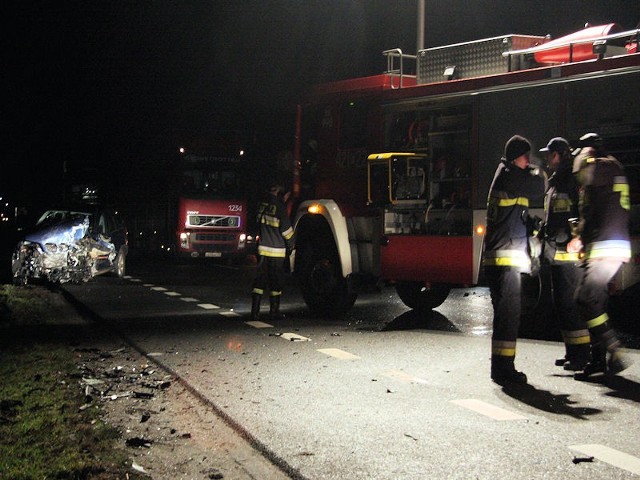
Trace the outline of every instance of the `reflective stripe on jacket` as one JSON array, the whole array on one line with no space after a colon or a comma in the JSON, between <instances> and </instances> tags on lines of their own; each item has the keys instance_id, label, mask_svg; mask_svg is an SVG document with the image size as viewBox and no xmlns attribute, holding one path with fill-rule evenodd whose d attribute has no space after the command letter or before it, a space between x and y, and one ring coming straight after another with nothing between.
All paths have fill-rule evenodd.
<instances>
[{"instance_id":1,"label":"reflective stripe on jacket","mask_svg":"<svg viewBox=\"0 0 640 480\"><path fill-rule=\"evenodd\" d=\"M516 267L527 273L530 268L530 262L528 242L529 234L527 224L530 199L537 199L542 197L544 193L544 180L529 169L521 169L516 166L501 162L497 169L489 192L487 206L487 227L484 244L483 266Z\"/></svg>"},{"instance_id":2,"label":"reflective stripe on jacket","mask_svg":"<svg viewBox=\"0 0 640 480\"><path fill-rule=\"evenodd\" d=\"M263 201L259 203L257 219L260 231L260 238L258 246L258 254L263 256L284 258L286 255L286 250L287 246L291 247L294 232L287 214L286 207L280 199L272 194L268 194Z\"/></svg>"}]
</instances>

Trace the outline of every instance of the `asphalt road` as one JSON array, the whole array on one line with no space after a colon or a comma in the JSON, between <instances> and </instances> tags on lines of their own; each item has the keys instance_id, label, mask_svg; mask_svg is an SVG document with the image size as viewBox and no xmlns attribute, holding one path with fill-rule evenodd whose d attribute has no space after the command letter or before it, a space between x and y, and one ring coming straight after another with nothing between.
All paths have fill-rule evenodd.
<instances>
[{"instance_id":1,"label":"asphalt road","mask_svg":"<svg viewBox=\"0 0 640 480\"><path fill-rule=\"evenodd\" d=\"M491 309L487 290L480 288L454 291L450 298L430 316L422 316L405 308L391 288L361 297L344 320L311 317L294 287L288 288L282 301L287 320L249 323L249 292L253 269L212 263L178 265L166 262L131 263L127 279L101 277L83 285L66 287L67 292L101 318L107 321L151 358L182 377L242 434L250 438L261 452L294 477L314 479L538 478L553 479L623 479L640 477L640 351L628 350L634 365L619 376L580 383L552 363L565 350L559 342L528 339L518 341L517 366L528 374L529 386L512 389L499 387L489 380Z\"/></svg>"}]
</instances>

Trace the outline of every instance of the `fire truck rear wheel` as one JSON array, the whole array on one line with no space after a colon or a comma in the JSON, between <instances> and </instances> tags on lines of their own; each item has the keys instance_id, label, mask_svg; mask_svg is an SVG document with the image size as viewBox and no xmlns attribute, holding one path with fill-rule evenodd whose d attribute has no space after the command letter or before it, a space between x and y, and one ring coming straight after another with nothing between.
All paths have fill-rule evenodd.
<instances>
[{"instance_id":1,"label":"fire truck rear wheel","mask_svg":"<svg viewBox=\"0 0 640 480\"><path fill-rule=\"evenodd\" d=\"M427 288L422 282L397 282L396 287L397 294L406 306L418 311L426 311L431 310L441 305L446 299L450 291L450 286L443 284L433 284Z\"/></svg>"}]
</instances>

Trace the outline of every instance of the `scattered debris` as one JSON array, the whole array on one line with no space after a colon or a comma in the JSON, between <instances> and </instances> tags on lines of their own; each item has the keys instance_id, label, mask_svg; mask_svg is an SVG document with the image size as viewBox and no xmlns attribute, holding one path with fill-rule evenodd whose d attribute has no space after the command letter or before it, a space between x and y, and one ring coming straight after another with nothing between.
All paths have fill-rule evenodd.
<instances>
[{"instance_id":1,"label":"scattered debris","mask_svg":"<svg viewBox=\"0 0 640 480\"><path fill-rule=\"evenodd\" d=\"M300 456L313 456L316 455L312 452L307 451L303 451L298 454Z\"/></svg>"},{"instance_id":2,"label":"scattered debris","mask_svg":"<svg viewBox=\"0 0 640 480\"><path fill-rule=\"evenodd\" d=\"M149 392L134 391L133 393L133 397L136 398L145 399L149 399L153 398L154 394Z\"/></svg>"},{"instance_id":3,"label":"scattered debris","mask_svg":"<svg viewBox=\"0 0 640 480\"><path fill-rule=\"evenodd\" d=\"M592 462L594 461L594 457L593 456L589 456L587 457L574 457L572 461L573 461L574 464L576 464L588 462Z\"/></svg>"},{"instance_id":4,"label":"scattered debris","mask_svg":"<svg viewBox=\"0 0 640 480\"><path fill-rule=\"evenodd\" d=\"M145 469L142 466L138 465L134 460L132 463L132 468L137 471L143 473L147 473Z\"/></svg>"},{"instance_id":5,"label":"scattered debris","mask_svg":"<svg viewBox=\"0 0 640 480\"><path fill-rule=\"evenodd\" d=\"M152 440L146 439L142 437L133 437L126 440L125 444L130 447L137 447L137 448L141 447L150 448L153 442Z\"/></svg>"},{"instance_id":6,"label":"scattered debris","mask_svg":"<svg viewBox=\"0 0 640 480\"><path fill-rule=\"evenodd\" d=\"M207 475L207 478L215 480L219 480L224 478L224 476L219 470L212 468L201 471L203 474Z\"/></svg>"}]
</instances>

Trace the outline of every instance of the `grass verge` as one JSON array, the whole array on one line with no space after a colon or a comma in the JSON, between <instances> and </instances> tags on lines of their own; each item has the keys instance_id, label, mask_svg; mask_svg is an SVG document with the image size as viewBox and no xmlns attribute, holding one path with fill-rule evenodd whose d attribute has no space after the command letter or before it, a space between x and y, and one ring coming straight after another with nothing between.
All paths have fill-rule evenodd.
<instances>
[{"instance_id":1,"label":"grass verge","mask_svg":"<svg viewBox=\"0 0 640 480\"><path fill-rule=\"evenodd\" d=\"M147 478L132 470L125 451L117 447L119 432L100 420L100 413L98 407L85 408L79 370L75 362L74 352L67 329L50 328L59 320L60 311L48 302L37 288L18 288L8 285L0 285L0 292L0 394L0 478L23 479L74 479ZM75 340L79 331L74 330Z\"/></svg>"}]
</instances>

